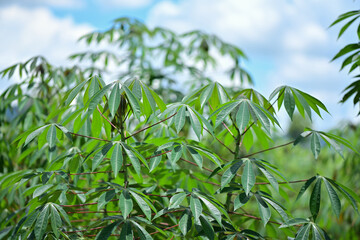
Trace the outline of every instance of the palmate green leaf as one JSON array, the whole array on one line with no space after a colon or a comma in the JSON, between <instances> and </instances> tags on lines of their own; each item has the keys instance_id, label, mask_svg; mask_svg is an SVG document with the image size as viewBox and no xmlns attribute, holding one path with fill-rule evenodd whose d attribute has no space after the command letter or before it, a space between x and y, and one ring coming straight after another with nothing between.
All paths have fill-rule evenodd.
<instances>
[{"instance_id":1,"label":"palmate green leaf","mask_svg":"<svg viewBox=\"0 0 360 240\"><path fill-rule=\"evenodd\" d=\"M292 119L295 108L295 100L290 91L290 89L286 88L285 87L284 94L284 105L287 112L291 119Z\"/></svg>"},{"instance_id":2,"label":"palmate green leaf","mask_svg":"<svg viewBox=\"0 0 360 240\"><path fill-rule=\"evenodd\" d=\"M188 148L187 146L188 151L196 163L199 167L200 168L202 168L203 164L203 159L201 155L193 148L188 146Z\"/></svg>"},{"instance_id":3,"label":"palmate green leaf","mask_svg":"<svg viewBox=\"0 0 360 240\"><path fill-rule=\"evenodd\" d=\"M325 238L322 233L320 229L320 232L319 230L315 224L312 224L312 228L313 240L323 240Z\"/></svg>"},{"instance_id":4,"label":"palmate green leaf","mask_svg":"<svg viewBox=\"0 0 360 240\"><path fill-rule=\"evenodd\" d=\"M136 222L132 220L129 220L133 223L132 224L136 229L141 240L151 240L153 239L149 233L140 225Z\"/></svg>"},{"instance_id":5,"label":"palmate green leaf","mask_svg":"<svg viewBox=\"0 0 360 240\"><path fill-rule=\"evenodd\" d=\"M203 90L207 87L207 86L207 85L200 88L194 90L190 90L190 92L184 96L182 100L180 101L183 103L184 103L188 104L192 102L196 99L196 100L199 99L199 94L201 94Z\"/></svg>"},{"instance_id":6,"label":"palmate green leaf","mask_svg":"<svg viewBox=\"0 0 360 240\"><path fill-rule=\"evenodd\" d=\"M33 131L28 135L23 136L23 137L27 136L26 137L24 145L25 146L30 142L43 131L43 129L49 126L50 125L46 125L41 127L40 127ZM16 139L15 140L16 142Z\"/></svg>"},{"instance_id":7,"label":"palmate green leaf","mask_svg":"<svg viewBox=\"0 0 360 240\"><path fill-rule=\"evenodd\" d=\"M156 110L156 103L154 98L149 89L149 87L142 83L143 99L143 101L145 101L149 103L150 107L152 112L155 112ZM145 98L144 96L145 93Z\"/></svg>"},{"instance_id":8,"label":"palmate green leaf","mask_svg":"<svg viewBox=\"0 0 360 240\"><path fill-rule=\"evenodd\" d=\"M327 178L325 179L332 184L350 203L352 205L356 212L358 212L357 202L360 202L360 198L358 197L356 193L355 193L350 189L343 185L331 179Z\"/></svg>"},{"instance_id":9,"label":"palmate green leaf","mask_svg":"<svg viewBox=\"0 0 360 240\"><path fill-rule=\"evenodd\" d=\"M185 106L181 106L176 115L174 121L175 122L175 126L177 133L179 133L183 127L185 123L186 117L186 108Z\"/></svg>"},{"instance_id":10,"label":"palmate green leaf","mask_svg":"<svg viewBox=\"0 0 360 240\"><path fill-rule=\"evenodd\" d=\"M328 136L321 134L320 133L321 138L326 142L328 146L330 146L345 160L343 153L343 150L341 146L335 141L331 138L328 137Z\"/></svg>"},{"instance_id":11,"label":"palmate green leaf","mask_svg":"<svg viewBox=\"0 0 360 240\"><path fill-rule=\"evenodd\" d=\"M162 155L158 155L160 156L153 157L150 159L149 166L149 172L151 172L157 168L157 167L160 163L162 159ZM155 155L160 154L160 152L156 152L154 153Z\"/></svg>"},{"instance_id":12,"label":"palmate green leaf","mask_svg":"<svg viewBox=\"0 0 360 240\"><path fill-rule=\"evenodd\" d=\"M300 190L296 199L296 201L301 198L301 197L308 188L312 183L313 181L317 179L317 177L315 176L307 180Z\"/></svg>"},{"instance_id":13,"label":"palmate green leaf","mask_svg":"<svg viewBox=\"0 0 360 240\"><path fill-rule=\"evenodd\" d=\"M115 177L116 177L119 172L121 168L123 163L122 148L121 144L120 143L116 143L114 146L114 151L113 149L112 155L110 160L112 169L114 173Z\"/></svg>"},{"instance_id":14,"label":"palmate green leaf","mask_svg":"<svg viewBox=\"0 0 360 240\"><path fill-rule=\"evenodd\" d=\"M262 199L265 201L275 209L282 218L284 221L288 221L288 216L286 212L284 211L284 207L280 205L280 203L274 201L276 200L271 199L268 197L263 196Z\"/></svg>"},{"instance_id":15,"label":"palmate green leaf","mask_svg":"<svg viewBox=\"0 0 360 240\"><path fill-rule=\"evenodd\" d=\"M200 218L200 222L203 229L204 233L208 238L208 239L213 240L215 239L215 233L213 228L211 224L207 218L203 215L201 213Z\"/></svg>"},{"instance_id":16,"label":"palmate green leaf","mask_svg":"<svg viewBox=\"0 0 360 240\"><path fill-rule=\"evenodd\" d=\"M62 216L67 224L70 226L71 226L71 223L67 214L62 207L54 203L52 205L56 207L58 211Z\"/></svg>"},{"instance_id":17,"label":"palmate green leaf","mask_svg":"<svg viewBox=\"0 0 360 240\"><path fill-rule=\"evenodd\" d=\"M242 185L246 194L248 195L252 188L255 184L255 175L252 164L251 160L248 159L244 161L245 163L244 169L241 177Z\"/></svg>"},{"instance_id":18,"label":"palmate green leaf","mask_svg":"<svg viewBox=\"0 0 360 240\"><path fill-rule=\"evenodd\" d=\"M179 221L179 226L180 230L184 236L190 231L192 224L191 216L191 212L187 209L186 209L181 217Z\"/></svg>"},{"instance_id":19,"label":"palmate green leaf","mask_svg":"<svg viewBox=\"0 0 360 240\"><path fill-rule=\"evenodd\" d=\"M313 132L311 136L311 149L313 154L316 160L318 157L321 149L320 142L320 137L318 133L317 132Z\"/></svg>"},{"instance_id":20,"label":"palmate green leaf","mask_svg":"<svg viewBox=\"0 0 360 240\"><path fill-rule=\"evenodd\" d=\"M200 106L203 107L208 101L212 95L214 90L215 84L216 83L211 83L207 85L201 93L200 98ZM216 107L215 105L214 107Z\"/></svg>"},{"instance_id":21,"label":"palmate green leaf","mask_svg":"<svg viewBox=\"0 0 360 240\"><path fill-rule=\"evenodd\" d=\"M220 84L216 82L212 82L207 86L211 88L210 84L214 84L214 88L211 95L207 95L210 97L206 100L208 102L210 109L216 109L222 104L226 102L228 98L226 91L221 84ZM199 96L204 98L200 99L200 102L205 101L205 95L203 95ZM204 102L204 106L205 104L207 102ZM210 90L209 88L208 90ZM203 107L202 105L201 107Z\"/></svg>"},{"instance_id":22,"label":"palmate green leaf","mask_svg":"<svg viewBox=\"0 0 360 240\"><path fill-rule=\"evenodd\" d=\"M351 65L350 69L348 73L350 73L354 71L356 67L354 69L354 65L357 66L359 66L359 63L355 62L354 64L354 61L359 58L360 54L360 47L359 50L354 52L345 58L345 59L342 63L340 70L340 71L344 69L347 66L351 64ZM344 97L342 98L345 98L345 94ZM349 87L345 88L348 89L348 88ZM357 77L356 75L355 78ZM343 92L345 91L344 89Z\"/></svg>"},{"instance_id":23,"label":"palmate green leaf","mask_svg":"<svg viewBox=\"0 0 360 240\"><path fill-rule=\"evenodd\" d=\"M217 82L215 83L218 95L219 103L222 104L229 101L229 95L226 90L220 83Z\"/></svg>"},{"instance_id":24,"label":"palmate green leaf","mask_svg":"<svg viewBox=\"0 0 360 240\"><path fill-rule=\"evenodd\" d=\"M305 118L305 112L311 121L312 120L312 116L310 107L308 103L300 93L296 90L292 89L294 100L295 98L295 104L300 114Z\"/></svg>"},{"instance_id":25,"label":"palmate green leaf","mask_svg":"<svg viewBox=\"0 0 360 240\"><path fill-rule=\"evenodd\" d=\"M64 97L65 101L65 105L67 106L70 105L70 104L76 96L88 81L92 79L93 77L89 78L88 80L80 82L80 83L69 92L69 94L65 95L66 99Z\"/></svg>"},{"instance_id":26,"label":"palmate green leaf","mask_svg":"<svg viewBox=\"0 0 360 240\"><path fill-rule=\"evenodd\" d=\"M62 221L60 216L56 208L52 205L50 205L51 207L51 225L53 232L58 239L60 234L59 232L59 229L62 225Z\"/></svg>"},{"instance_id":27,"label":"palmate green leaf","mask_svg":"<svg viewBox=\"0 0 360 240\"><path fill-rule=\"evenodd\" d=\"M242 102L239 107L239 109L236 115L236 123L240 131L242 132L248 124L250 120L250 112L248 104L246 102Z\"/></svg>"},{"instance_id":28,"label":"palmate green leaf","mask_svg":"<svg viewBox=\"0 0 360 240\"><path fill-rule=\"evenodd\" d=\"M132 81L132 84L131 82L132 87L131 91L133 92L136 97L136 98L140 100L142 96L142 90L140 81L136 78ZM125 84L126 86L126 81Z\"/></svg>"},{"instance_id":29,"label":"palmate green leaf","mask_svg":"<svg viewBox=\"0 0 360 240\"><path fill-rule=\"evenodd\" d=\"M183 153L183 150L182 145L175 145L172 151L171 150L170 159L173 164L174 164L180 159Z\"/></svg>"},{"instance_id":30,"label":"palmate green leaf","mask_svg":"<svg viewBox=\"0 0 360 240\"><path fill-rule=\"evenodd\" d=\"M182 203L185 198L186 198L187 194L183 192L176 194L170 198L169 207L168 206L169 210L171 208L176 208Z\"/></svg>"},{"instance_id":31,"label":"palmate green leaf","mask_svg":"<svg viewBox=\"0 0 360 240\"><path fill-rule=\"evenodd\" d=\"M151 199L148 198L147 195L146 195L142 192L134 188L130 188L129 187L130 191L134 192L142 198L142 200L146 202L148 206L152 209L153 212L157 213L157 210L152 203Z\"/></svg>"},{"instance_id":32,"label":"palmate green leaf","mask_svg":"<svg viewBox=\"0 0 360 240\"><path fill-rule=\"evenodd\" d=\"M141 104L142 109L141 110L145 115L148 119L154 112L155 114L156 110L155 102L151 94L152 93L149 93L151 98L152 98L152 104L154 104L154 106L150 105L150 99L149 101L147 96L144 90L142 90L142 106Z\"/></svg>"},{"instance_id":33,"label":"palmate green leaf","mask_svg":"<svg viewBox=\"0 0 360 240\"><path fill-rule=\"evenodd\" d=\"M202 205L199 199L196 195L192 194L191 193L190 202L190 208L193 215L195 219L195 221L198 221L203 209L202 210Z\"/></svg>"},{"instance_id":34,"label":"palmate green leaf","mask_svg":"<svg viewBox=\"0 0 360 240\"><path fill-rule=\"evenodd\" d=\"M219 224L221 226L222 226L221 217L222 219L221 214L220 210L217 207L204 197L200 196L198 196L208 209L211 214L214 218Z\"/></svg>"},{"instance_id":35,"label":"palmate green leaf","mask_svg":"<svg viewBox=\"0 0 360 240\"><path fill-rule=\"evenodd\" d=\"M48 143L49 143L49 147L52 148L56 145L56 138L57 140L56 133L56 129L55 125L51 125L48 131L47 136L46 138Z\"/></svg>"},{"instance_id":36,"label":"palmate green leaf","mask_svg":"<svg viewBox=\"0 0 360 240\"><path fill-rule=\"evenodd\" d=\"M242 160L238 160L234 162L233 163L230 168L227 169L224 173L221 178L221 189L223 189L234 177L239 169L243 164L244 162Z\"/></svg>"},{"instance_id":37,"label":"palmate green leaf","mask_svg":"<svg viewBox=\"0 0 360 240\"><path fill-rule=\"evenodd\" d=\"M209 120L210 119L214 116L216 116L215 124L214 126L215 128L224 121L229 114L242 102L237 100L235 101L228 102L224 104L218 109L209 116Z\"/></svg>"},{"instance_id":38,"label":"palmate green leaf","mask_svg":"<svg viewBox=\"0 0 360 240\"><path fill-rule=\"evenodd\" d=\"M242 89L239 93L236 94L234 98L237 98L238 95L249 100L254 103L264 108L268 109L272 112L273 112L273 108L271 107L271 103L261 94L259 92L252 88Z\"/></svg>"},{"instance_id":39,"label":"palmate green leaf","mask_svg":"<svg viewBox=\"0 0 360 240\"><path fill-rule=\"evenodd\" d=\"M225 237L224 240L234 240L234 238L238 235L234 234L230 234L232 235L226 235L226 239Z\"/></svg>"},{"instance_id":40,"label":"palmate green leaf","mask_svg":"<svg viewBox=\"0 0 360 240\"><path fill-rule=\"evenodd\" d=\"M31 212L26 219L23 225L23 227L27 228L32 227L36 220L37 220L40 213L40 210L36 210L32 212Z\"/></svg>"},{"instance_id":41,"label":"palmate green leaf","mask_svg":"<svg viewBox=\"0 0 360 240\"><path fill-rule=\"evenodd\" d=\"M94 94L88 101L86 104L88 113L92 113L95 109L96 107L104 96L108 90L112 87L113 83L111 83L105 86Z\"/></svg>"},{"instance_id":42,"label":"palmate green leaf","mask_svg":"<svg viewBox=\"0 0 360 240\"><path fill-rule=\"evenodd\" d=\"M138 158L135 154L133 150L135 150L130 146L124 143L121 143L121 144L123 147L123 149L130 160L131 163L133 168L134 168L136 172L140 177L141 173L141 166Z\"/></svg>"},{"instance_id":43,"label":"palmate green leaf","mask_svg":"<svg viewBox=\"0 0 360 240\"><path fill-rule=\"evenodd\" d=\"M271 217L271 211L269 207L265 201L263 200L259 194L255 194L256 200L258 204L258 208L259 210L260 216L264 224L265 227Z\"/></svg>"},{"instance_id":44,"label":"palmate green leaf","mask_svg":"<svg viewBox=\"0 0 360 240\"><path fill-rule=\"evenodd\" d=\"M90 98L96 94L94 93L97 93L100 89L99 80L98 76L95 76L91 79L90 84L88 87L88 92L89 98Z\"/></svg>"},{"instance_id":45,"label":"palmate green leaf","mask_svg":"<svg viewBox=\"0 0 360 240\"><path fill-rule=\"evenodd\" d=\"M130 193L133 197L137 203L140 208L143 212L149 221L151 221L151 209L148 205L142 198L141 196L132 191L130 191Z\"/></svg>"},{"instance_id":46,"label":"palmate green leaf","mask_svg":"<svg viewBox=\"0 0 360 240\"><path fill-rule=\"evenodd\" d=\"M308 219L300 218L293 218L295 219L291 219L283 223L279 228L286 228L292 226L303 224L305 224L309 223L309 220Z\"/></svg>"},{"instance_id":47,"label":"palmate green leaf","mask_svg":"<svg viewBox=\"0 0 360 240\"><path fill-rule=\"evenodd\" d=\"M63 132L63 135L64 133L66 137L72 142L72 137L69 130L65 127L59 124L55 124L55 126Z\"/></svg>"},{"instance_id":48,"label":"palmate green leaf","mask_svg":"<svg viewBox=\"0 0 360 240\"><path fill-rule=\"evenodd\" d=\"M332 208L335 215L339 218L340 213L341 209L341 203L339 199L338 195L334 189L331 185L326 179L327 178L322 178L322 180L324 183L330 199Z\"/></svg>"},{"instance_id":49,"label":"palmate green leaf","mask_svg":"<svg viewBox=\"0 0 360 240\"><path fill-rule=\"evenodd\" d=\"M187 107L192 128L200 141L200 136L202 133L203 128L201 122L201 120L199 118L192 109L193 108Z\"/></svg>"},{"instance_id":50,"label":"palmate green leaf","mask_svg":"<svg viewBox=\"0 0 360 240\"><path fill-rule=\"evenodd\" d=\"M352 17L352 16L360 14L360 11L359 10L355 10L353 11L349 11L340 15L329 27L331 27L340 22L343 21L348 18Z\"/></svg>"},{"instance_id":51,"label":"palmate green leaf","mask_svg":"<svg viewBox=\"0 0 360 240\"><path fill-rule=\"evenodd\" d=\"M99 152L95 154L95 155L92 160L92 171L94 171L100 164L105 157L108 151L112 148L113 144L114 143L110 142L103 146Z\"/></svg>"},{"instance_id":52,"label":"palmate green leaf","mask_svg":"<svg viewBox=\"0 0 360 240\"><path fill-rule=\"evenodd\" d=\"M49 218L49 204L46 204L39 214L35 224L35 229L34 227L35 235L37 240L41 240L42 239L47 227Z\"/></svg>"},{"instance_id":53,"label":"palmate green leaf","mask_svg":"<svg viewBox=\"0 0 360 240\"><path fill-rule=\"evenodd\" d=\"M199 119L201 124L202 124L202 128L204 124L210 134L214 137L215 137L213 127L204 116L194 109L192 109L193 111Z\"/></svg>"},{"instance_id":54,"label":"palmate green leaf","mask_svg":"<svg viewBox=\"0 0 360 240\"><path fill-rule=\"evenodd\" d=\"M358 150L347 140L343 138L330 133L320 132L319 132L324 140L326 140L331 144L332 142L331 140L330 143L328 139L331 139L347 147L353 151L358 154L360 154ZM324 136L328 137L324 139Z\"/></svg>"},{"instance_id":55,"label":"palmate green leaf","mask_svg":"<svg viewBox=\"0 0 360 240\"><path fill-rule=\"evenodd\" d=\"M52 184L45 184L47 185L43 185L38 188L37 187L33 193L33 198L35 198L41 195L51 188L51 187L55 186Z\"/></svg>"},{"instance_id":56,"label":"palmate green leaf","mask_svg":"<svg viewBox=\"0 0 360 240\"><path fill-rule=\"evenodd\" d=\"M256 164L258 168L264 175L269 181L269 182L278 193L279 191L279 185L276 179L266 168L261 165L257 163Z\"/></svg>"},{"instance_id":57,"label":"palmate green leaf","mask_svg":"<svg viewBox=\"0 0 360 240\"><path fill-rule=\"evenodd\" d=\"M310 201L309 204L311 213L315 221L318 215L320 209L321 191L321 184L322 182L320 178L318 178L315 184L314 188L310 197Z\"/></svg>"},{"instance_id":58,"label":"palmate green leaf","mask_svg":"<svg viewBox=\"0 0 360 240\"><path fill-rule=\"evenodd\" d=\"M246 240L249 239L265 239L262 235L257 232L250 229L244 229L239 232L243 235L242 236L246 237Z\"/></svg>"},{"instance_id":59,"label":"palmate green leaf","mask_svg":"<svg viewBox=\"0 0 360 240\"><path fill-rule=\"evenodd\" d=\"M146 168L149 168L148 165L147 161L143 155L138 152L135 148L130 145L124 144L127 148L129 148L142 163Z\"/></svg>"},{"instance_id":60,"label":"palmate green leaf","mask_svg":"<svg viewBox=\"0 0 360 240\"><path fill-rule=\"evenodd\" d=\"M130 221L126 220L123 225L121 231L119 240L133 240L134 236L133 237L132 225Z\"/></svg>"},{"instance_id":61,"label":"palmate green leaf","mask_svg":"<svg viewBox=\"0 0 360 240\"><path fill-rule=\"evenodd\" d=\"M116 221L108 225L99 232L96 237L95 240L105 240L109 238L114 230L121 222L122 221Z\"/></svg>"},{"instance_id":62,"label":"palmate green leaf","mask_svg":"<svg viewBox=\"0 0 360 240\"><path fill-rule=\"evenodd\" d=\"M310 223L303 225L298 231L296 235L295 240L308 240L309 238L310 233L311 225Z\"/></svg>"},{"instance_id":63,"label":"palmate green leaf","mask_svg":"<svg viewBox=\"0 0 360 240\"><path fill-rule=\"evenodd\" d=\"M130 91L128 87L124 85L122 88L125 90L126 95L131 107L132 111L134 115L137 119L140 119L141 111L140 103L138 99L133 93L134 92Z\"/></svg>"},{"instance_id":64,"label":"palmate green leaf","mask_svg":"<svg viewBox=\"0 0 360 240\"><path fill-rule=\"evenodd\" d=\"M334 60L343 56L353 51L355 51L359 49L360 48L360 44L358 43L353 43L349 44L342 48L334 57L331 61L335 61Z\"/></svg>"},{"instance_id":65,"label":"palmate green leaf","mask_svg":"<svg viewBox=\"0 0 360 240\"><path fill-rule=\"evenodd\" d=\"M110 94L108 103L110 112L112 116L115 116L115 114L118 108L120 103L121 95L119 87L119 83L116 83L112 89Z\"/></svg>"},{"instance_id":66,"label":"palmate green leaf","mask_svg":"<svg viewBox=\"0 0 360 240\"><path fill-rule=\"evenodd\" d=\"M262 107L251 102L249 102L250 110L250 112L255 122L258 120L264 128L265 128L266 132L270 133L270 122L268 117L264 112L265 108L264 110Z\"/></svg>"},{"instance_id":67,"label":"palmate green leaf","mask_svg":"<svg viewBox=\"0 0 360 240\"><path fill-rule=\"evenodd\" d=\"M211 153L205 149L201 147L197 146L190 146L203 156L209 159L219 167L221 167L222 161L215 153Z\"/></svg>"},{"instance_id":68,"label":"palmate green leaf","mask_svg":"<svg viewBox=\"0 0 360 240\"><path fill-rule=\"evenodd\" d=\"M271 94L269 98L272 99L277 95L278 97L277 99L278 109L280 109L283 103L288 114L292 118L295 107L295 105L297 109L302 116L305 117L305 112L311 120L311 109L317 113L321 117L320 109L324 110L325 112L329 113L327 109L323 103L314 97L310 95L295 88L287 86L282 86L275 89Z\"/></svg>"},{"instance_id":69,"label":"palmate green leaf","mask_svg":"<svg viewBox=\"0 0 360 240\"><path fill-rule=\"evenodd\" d=\"M112 190L108 191L104 193L100 196L98 200L97 209L98 211L102 209L103 209L103 207L113 199L116 193L115 194L115 190Z\"/></svg>"},{"instance_id":70,"label":"palmate green leaf","mask_svg":"<svg viewBox=\"0 0 360 240\"><path fill-rule=\"evenodd\" d=\"M148 88L148 89L153 97L155 101L161 112L165 111L166 109L166 105L163 101L152 89Z\"/></svg>"},{"instance_id":71,"label":"palmate green leaf","mask_svg":"<svg viewBox=\"0 0 360 240\"><path fill-rule=\"evenodd\" d=\"M125 189L124 189L121 194L119 198L119 206L123 216L125 219L129 217L128 216L133 209L133 202L129 193L129 190Z\"/></svg>"},{"instance_id":72,"label":"palmate green leaf","mask_svg":"<svg viewBox=\"0 0 360 240\"><path fill-rule=\"evenodd\" d=\"M0 240L4 239L4 237L8 235L13 228L12 226L8 226L10 227L6 227L1 230L0 231Z\"/></svg>"},{"instance_id":73,"label":"palmate green leaf","mask_svg":"<svg viewBox=\"0 0 360 240\"><path fill-rule=\"evenodd\" d=\"M240 193L234 200L234 211L235 211L247 203L251 197L251 195L247 195L244 193Z\"/></svg>"}]
</instances>

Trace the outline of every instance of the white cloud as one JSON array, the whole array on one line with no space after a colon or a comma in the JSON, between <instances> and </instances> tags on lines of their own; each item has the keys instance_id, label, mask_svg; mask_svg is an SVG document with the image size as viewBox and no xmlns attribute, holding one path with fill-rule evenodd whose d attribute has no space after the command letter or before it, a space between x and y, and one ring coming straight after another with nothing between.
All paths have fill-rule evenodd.
<instances>
[{"instance_id":1,"label":"white cloud","mask_svg":"<svg viewBox=\"0 0 360 240\"><path fill-rule=\"evenodd\" d=\"M6 0L0 0L0 6L4 5L2 6L14 5L14 4L28 7L31 6L49 6L63 8L77 8L81 7L85 5L85 2L82 0L29 0L10 0L12 1Z\"/></svg>"},{"instance_id":2,"label":"white cloud","mask_svg":"<svg viewBox=\"0 0 360 240\"><path fill-rule=\"evenodd\" d=\"M317 97L333 110L333 116L354 118L355 114L349 108L350 104L343 106L336 103L340 100L341 92L349 82L344 79L351 79L344 73L339 73L339 62L330 64L330 60L340 48L342 44L336 41L337 30L327 28L341 13L357 8L356 4L340 0L294 0L290 1L278 0L255 0L251 1L241 0L226 0L222 1L210 0L186 0L177 2L163 1L154 6L148 16L148 23L152 26L160 25L181 32L197 29L216 34L225 40L240 46L250 58L249 66L253 71L255 76L262 76L255 81L257 88L267 96L275 87L285 84L296 87ZM335 125L337 119L333 118L326 122L326 127ZM341 111L346 109L346 115Z\"/></svg>"},{"instance_id":3,"label":"white cloud","mask_svg":"<svg viewBox=\"0 0 360 240\"><path fill-rule=\"evenodd\" d=\"M76 25L71 18L56 18L47 8L39 8L29 9L20 7L16 5L0 9L0 37L0 51L4 57L0 59L0 66L4 67L18 61L23 61L35 55L43 55L48 58L52 62L59 64L65 61L69 54L79 50L79 44L75 41L82 35L92 30L92 27L88 25Z\"/></svg>"},{"instance_id":4,"label":"white cloud","mask_svg":"<svg viewBox=\"0 0 360 240\"><path fill-rule=\"evenodd\" d=\"M168 1L163 1L154 6L149 15L148 22L151 25L161 25L175 30L179 32L192 30L198 28L210 32L214 32L225 38L229 41L236 42L240 41L245 42L260 42L259 34L266 35L279 24L279 16L271 5L277 5L275 1L270 2L266 0L250 1L226 0L222 1L208 0L187 0L176 3Z\"/></svg>"},{"instance_id":5,"label":"white cloud","mask_svg":"<svg viewBox=\"0 0 360 240\"><path fill-rule=\"evenodd\" d=\"M57 64L69 64L67 57L72 53L81 51L84 47L76 42L80 36L92 30L92 27L88 25L76 25L71 18L56 18L47 8L24 8L14 5L12 6L0 8L0 41L0 51L2 56L0 59L0 69L3 69L15 63L25 61L34 56L42 55L48 59L50 63ZM0 84L2 90L10 83L2 79L5 83Z\"/></svg>"},{"instance_id":6,"label":"white cloud","mask_svg":"<svg viewBox=\"0 0 360 240\"><path fill-rule=\"evenodd\" d=\"M286 32L285 32L283 40L284 47L289 51L305 51L310 48L320 47L324 44L327 44L329 40L329 37L324 28L318 24L312 22L308 23L304 23L296 29L292 29Z\"/></svg>"},{"instance_id":7,"label":"white cloud","mask_svg":"<svg viewBox=\"0 0 360 240\"><path fill-rule=\"evenodd\" d=\"M101 4L101 6L104 6L108 8L110 7L125 8L140 8L148 6L150 3L151 5L152 0L97 0L98 4Z\"/></svg>"}]
</instances>

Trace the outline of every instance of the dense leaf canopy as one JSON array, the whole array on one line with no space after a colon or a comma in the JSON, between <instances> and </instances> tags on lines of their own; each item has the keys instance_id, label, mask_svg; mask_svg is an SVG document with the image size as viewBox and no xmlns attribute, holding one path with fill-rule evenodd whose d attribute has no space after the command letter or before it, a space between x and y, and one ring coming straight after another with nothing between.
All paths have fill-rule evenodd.
<instances>
[{"instance_id":1,"label":"dense leaf canopy","mask_svg":"<svg viewBox=\"0 0 360 240\"><path fill-rule=\"evenodd\" d=\"M276 114L283 106L291 121L296 111L305 119L312 119L313 115L327 114L328 110L318 99L298 89L288 86L280 86L267 98L255 90L244 86L253 82L242 64L246 57L242 50L215 36L196 31L180 34L161 28L150 29L141 22L126 18L115 19L110 29L85 35L81 39L93 47L106 45L108 50L91 51L73 54L70 58L79 62L71 68L56 67L40 55L1 71L2 77L11 78L17 74L22 81L11 86L1 94L0 111L1 130L0 209L0 239L230 239L329 239L326 226L322 226L319 219L328 218L320 210L322 204L330 202L334 216L341 218L344 208L358 211L359 196L351 189L339 182L334 176L310 175L303 179L295 179L273 159L267 159L265 154L290 145L303 148L302 143L308 140L314 161L321 156L323 147L328 146L346 160L348 152L359 154L349 141L337 135L307 128L296 139L277 145L276 131L281 127ZM217 64L216 53L231 58L234 65L225 73L232 81L233 87L224 86L208 75L208 69ZM306 213L298 215L285 207L283 202L301 201L305 192L310 192ZM304 183L296 198L291 186L298 183Z\"/></svg>"}]
</instances>

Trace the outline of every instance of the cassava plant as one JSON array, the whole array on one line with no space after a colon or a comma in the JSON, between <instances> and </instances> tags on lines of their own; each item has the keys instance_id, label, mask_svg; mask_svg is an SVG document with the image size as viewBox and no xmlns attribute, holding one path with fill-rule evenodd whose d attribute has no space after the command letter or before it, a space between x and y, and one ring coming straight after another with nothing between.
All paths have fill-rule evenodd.
<instances>
[{"instance_id":1,"label":"cassava plant","mask_svg":"<svg viewBox=\"0 0 360 240\"><path fill-rule=\"evenodd\" d=\"M342 207L351 207L357 212L358 195L348 187L330 177L317 175L301 179L286 174L286 170L273 161L266 159L264 154L308 140L315 159L319 156L321 148L328 145L344 158L343 146L358 154L347 140L329 133L308 129L295 139L285 143L272 136L280 126L275 113L284 107L291 120L296 109L305 118L312 119L313 114L320 115L328 110L319 100L300 90L287 86L277 87L268 99L252 88L243 88L243 83L252 84L251 76L242 68L241 62L247 58L240 49L214 36L195 31L179 35L162 28L150 29L140 22L120 17L109 30L91 33L81 38L91 46L106 46L108 50L90 51L72 55L71 59L80 61L71 68L54 67L44 57L34 57L24 63L16 64L2 71L2 77L10 78L17 72L22 81L9 87L1 94L1 192L0 239L235 239L330 239L324 226L318 226L319 212L321 202L330 200L333 214L340 216ZM217 63L216 54L231 58L234 65L226 73L234 86L224 87L207 74ZM284 205L303 197L306 192L311 192L308 202L309 211L295 217ZM293 194L293 186L298 192L297 196ZM326 198L322 192L322 188L326 190Z\"/></svg>"}]
</instances>

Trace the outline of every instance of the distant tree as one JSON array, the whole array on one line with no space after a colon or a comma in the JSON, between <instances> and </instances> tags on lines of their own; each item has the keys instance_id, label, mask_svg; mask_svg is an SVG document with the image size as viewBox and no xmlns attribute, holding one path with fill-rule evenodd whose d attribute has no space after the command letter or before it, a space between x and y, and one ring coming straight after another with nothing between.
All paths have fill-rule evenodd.
<instances>
[{"instance_id":1,"label":"distant tree","mask_svg":"<svg viewBox=\"0 0 360 240\"><path fill-rule=\"evenodd\" d=\"M299 114L297 113L293 115L293 118L289 125L288 129L287 130L287 136L292 139L294 139L298 137L304 130L306 128L312 128L312 124L310 120L306 118L305 119Z\"/></svg>"}]
</instances>

